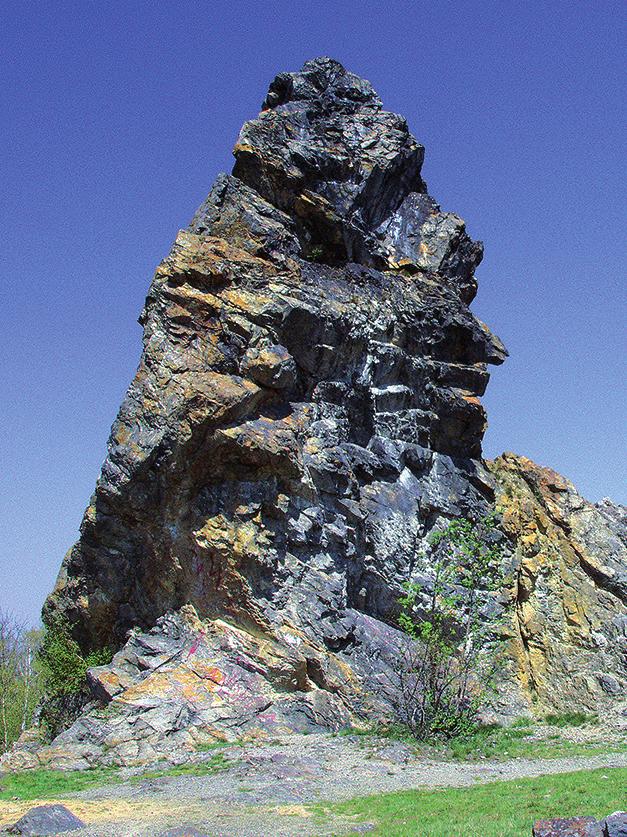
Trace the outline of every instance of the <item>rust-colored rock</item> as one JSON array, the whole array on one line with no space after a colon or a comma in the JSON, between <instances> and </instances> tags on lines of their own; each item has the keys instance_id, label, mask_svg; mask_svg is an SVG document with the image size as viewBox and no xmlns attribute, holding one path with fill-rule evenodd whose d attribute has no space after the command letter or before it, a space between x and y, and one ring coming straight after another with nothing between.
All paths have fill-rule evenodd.
<instances>
[{"instance_id":1,"label":"rust-colored rock","mask_svg":"<svg viewBox=\"0 0 627 837\"><path fill-rule=\"evenodd\" d=\"M503 529L514 542L514 581L511 598L514 632L511 642L516 673L515 686L521 688L530 710L537 714L575 708L592 711L603 711L605 718L621 721L627 708L627 556L625 520L626 510L607 501L595 505L584 500L569 481L548 468L543 468L525 458L508 453L488 464L498 484L496 504L503 514Z\"/></svg>"}]
</instances>

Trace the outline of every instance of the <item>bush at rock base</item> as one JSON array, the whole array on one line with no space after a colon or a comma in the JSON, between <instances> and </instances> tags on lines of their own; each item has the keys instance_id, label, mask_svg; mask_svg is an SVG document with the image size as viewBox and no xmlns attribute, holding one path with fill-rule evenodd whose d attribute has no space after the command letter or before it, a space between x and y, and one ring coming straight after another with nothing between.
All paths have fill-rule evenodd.
<instances>
[{"instance_id":1,"label":"bush at rock base","mask_svg":"<svg viewBox=\"0 0 627 837\"><path fill-rule=\"evenodd\" d=\"M52 738L74 721L90 698L86 680L87 670L91 667L106 664L111 661L112 651L107 647L92 650L84 655L77 642L72 638L67 622L58 616L46 626L39 654L39 662L42 674L44 698L41 706L40 723L44 736Z\"/></svg>"},{"instance_id":2,"label":"bush at rock base","mask_svg":"<svg viewBox=\"0 0 627 837\"><path fill-rule=\"evenodd\" d=\"M407 647L396 671L396 706L399 717L420 741L436 735L446 738L468 735L474 730L495 682L499 661L494 651L494 625L481 618L486 598L499 588L502 578L503 548L496 530L495 515L488 515L477 520L457 519L430 538L434 571L433 579L427 588L409 582L405 585L406 593L399 601L401 608L398 624L408 637Z\"/></svg>"}]
</instances>

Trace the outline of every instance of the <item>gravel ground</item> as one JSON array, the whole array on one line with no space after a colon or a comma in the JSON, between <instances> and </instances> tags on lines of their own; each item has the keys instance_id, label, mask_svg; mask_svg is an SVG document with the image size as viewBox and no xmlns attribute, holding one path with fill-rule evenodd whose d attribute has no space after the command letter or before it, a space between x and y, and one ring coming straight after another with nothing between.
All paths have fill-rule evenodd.
<instances>
[{"instance_id":1,"label":"gravel ground","mask_svg":"<svg viewBox=\"0 0 627 837\"><path fill-rule=\"evenodd\" d=\"M88 828L72 833L82 837L155 837L176 826L192 825L206 835L232 837L347 834L355 824L338 819L322 824L304 807L310 803L342 800L362 795L414 788L459 787L488 782L602 767L627 767L627 753L537 760L521 759L467 763L426 760L407 744L390 740L347 736L312 735L291 737L260 745L234 746L220 750L231 766L215 775L162 777L92 789L67 796L63 801L71 810L90 824ZM2 812L1 822L14 821L30 806L20 802L14 806L15 810Z\"/></svg>"}]
</instances>

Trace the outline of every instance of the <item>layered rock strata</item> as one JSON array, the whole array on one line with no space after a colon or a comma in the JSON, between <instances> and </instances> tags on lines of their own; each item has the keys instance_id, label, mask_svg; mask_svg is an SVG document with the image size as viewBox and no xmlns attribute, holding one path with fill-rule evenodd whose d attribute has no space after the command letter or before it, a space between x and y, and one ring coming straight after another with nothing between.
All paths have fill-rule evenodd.
<instances>
[{"instance_id":1,"label":"layered rock strata","mask_svg":"<svg viewBox=\"0 0 627 837\"><path fill-rule=\"evenodd\" d=\"M619 620L621 590L607 587L605 569L588 571L572 552L536 561L527 530L536 527L544 551L549 500L537 508L519 460L506 459L487 470L480 458L486 416L479 400L488 382L487 364L502 363L507 351L469 309L483 246L470 238L460 217L439 209L421 177L423 151L400 116L385 111L371 85L324 57L273 80L259 116L244 125L234 151L233 175L220 175L206 200L157 270L142 315L145 351L112 430L107 456L76 545L69 551L44 613L48 622L61 615L85 650L110 644L118 650L111 665L90 671L91 694L98 703L46 750L17 757L81 767L99 761L149 760L213 737L342 726L388 711L386 683L402 640L395 626L401 585L411 578L429 586L428 534L448 518L481 515L494 504L495 490L506 499L505 530L517 579L515 589L486 599L486 614L511 606L513 616L511 676L503 697L503 712L531 705L532 690L549 706L553 672L565 675L578 652L554 664L559 628L586 644L576 625L577 605L561 620L542 609L581 581L591 585L596 633L604 606ZM573 578L542 593L548 565ZM557 552L568 539L567 525L552 520ZM601 673L619 682L611 651ZM593 549L589 564L607 566Z\"/></svg>"}]
</instances>

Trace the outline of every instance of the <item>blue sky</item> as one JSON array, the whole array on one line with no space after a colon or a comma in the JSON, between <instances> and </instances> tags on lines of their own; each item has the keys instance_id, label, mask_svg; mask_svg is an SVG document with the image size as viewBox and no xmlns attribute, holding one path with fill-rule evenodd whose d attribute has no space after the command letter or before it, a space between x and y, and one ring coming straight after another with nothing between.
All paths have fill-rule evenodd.
<instances>
[{"instance_id":1,"label":"blue sky","mask_svg":"<svg viewBox=\"0 0 627 837\"><path fill-rule=\"evenodd\" d=\"M136 322L154 269L208 191L217 173L232 168L231 149L243 121L256 115L270 79L279 71L298 69L306 59L326 53L372 81L387 109L402 112L427 151L423 174L438 202L466 219L470 233L486 243L475 310L507 344L512 357L494 374L485 399L490 422L484 446L487 457L512 449L565 474L593 501L607 495L625 502L624 439L624 194L621 188L621 31L625 13L619 2L447 2L346 2L127 1L25 2L4 5L0 155L4 241L0 253L3 360L0 377L3 406L0 447L0 606L34 622L64 553L74 540L103 458L109 429L139 359L141 331Z\"/></svg>"}]
</instances>

